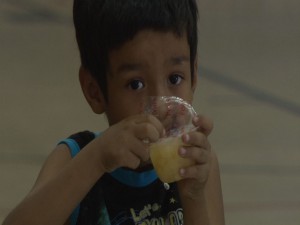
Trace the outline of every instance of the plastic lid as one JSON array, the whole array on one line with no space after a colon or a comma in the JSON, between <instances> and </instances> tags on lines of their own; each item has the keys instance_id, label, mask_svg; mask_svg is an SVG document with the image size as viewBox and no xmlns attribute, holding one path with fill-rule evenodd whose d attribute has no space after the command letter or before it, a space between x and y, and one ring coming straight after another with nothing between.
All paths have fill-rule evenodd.
<instances>
[{"instance_id":1,"label":"plastic lid","mask_svg":"<svg viewBox=\"0 0 300 225\"><path fill-rule=\"evenodd\" d=\"M151 96L147 98L146 104L144 108L144 112L153 115L159 119L162 123L165 128L166 134L167 137L174 136L179 136L183 134L191 131L197 128L193 124L192 120L197 114L192 106L181 98L174 96Z\"/></svg>"}]
</instances>

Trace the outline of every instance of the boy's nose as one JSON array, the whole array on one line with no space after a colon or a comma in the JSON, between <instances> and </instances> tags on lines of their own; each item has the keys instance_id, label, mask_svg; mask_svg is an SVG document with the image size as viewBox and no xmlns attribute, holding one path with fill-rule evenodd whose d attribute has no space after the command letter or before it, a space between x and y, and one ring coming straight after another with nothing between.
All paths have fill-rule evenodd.
<instances>
[{"instance_id":1,"label":"boy's nose","mask_svg":"<svg viewBox=\"0 0 300 225\"><path fill-rule=\"evenodd\" d=\"M167 87L166 87L161 83L159 84L158 84L154 86L152 86L148 92L148 95L151 96L170 96L171 94Z\"/></svg>"}]
</instances>

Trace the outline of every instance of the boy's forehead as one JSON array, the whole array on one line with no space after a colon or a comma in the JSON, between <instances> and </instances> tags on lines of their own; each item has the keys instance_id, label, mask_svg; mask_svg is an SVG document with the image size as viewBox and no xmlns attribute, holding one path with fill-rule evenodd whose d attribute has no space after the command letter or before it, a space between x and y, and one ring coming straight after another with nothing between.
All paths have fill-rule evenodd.
<instances>
[{"instance_id":1,"label":"boy's forehead","mask_svg":"<svg viewBox=\"0 0 300 225\"><path fill-rule=\"evenodd\" d=\"M122 73L126 72L143 70L145 68L149 67L149 64L140 60L133 61L127 60L125 59L124 61L117 65L114 66L116 66L115 71L117 73ZM190 58L186 56L175 56L174 57L170 57L170 58L165 60L163 63L164 66L169 66L184 65L185 63L189 65L190 63Z\"/></svg>"},{"instance_id":2,"label":"boy's forehead","mask_svg":"<svg viewBox=\"0 0 300 225\"><path fill-rule=\"evenodd\" d=\"M147 59L150 61L155 61L157 57L160 57L164 64L172 64L170 65L181 64L186 62L190 62L190 47L186 35L180 36L177 35L172 32L161 32L150 30L144 30L135 35L134 37L126 42L120 47L109 52L109 57L110 65L120 62L121 63L127 62L128 64L132 63L137 64L141 64L142 59Z\"/></svg>"}]
</instances>

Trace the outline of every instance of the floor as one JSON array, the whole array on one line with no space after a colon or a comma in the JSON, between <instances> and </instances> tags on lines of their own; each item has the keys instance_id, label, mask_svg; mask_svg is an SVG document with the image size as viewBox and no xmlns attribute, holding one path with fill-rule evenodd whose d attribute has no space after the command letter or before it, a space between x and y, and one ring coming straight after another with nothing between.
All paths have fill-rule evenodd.
<instances>
[{"instance_id":1,"label":"floor","mask_svg":"<svg viewBox=\"0 0 300 225\"><path fill-rule=\"evenodd\" d=\"M300 220L300 28L300 2L295 0L199 0L200 23L199 28L199 84L194 102L195 110L212 118L216 126L210 140L219 157L225 207L226 225L298 225ZM72 0L2 0L0 4L0 128L0 142L2 146L0 153L0 224L11 209L23 198L30 189L44 160L59 140L77 131L86 129L95 130L104 129L107 125L104 118L93 115L83 97L77 79L79 60L72 23Z\"/></svg>"}]
</instances>

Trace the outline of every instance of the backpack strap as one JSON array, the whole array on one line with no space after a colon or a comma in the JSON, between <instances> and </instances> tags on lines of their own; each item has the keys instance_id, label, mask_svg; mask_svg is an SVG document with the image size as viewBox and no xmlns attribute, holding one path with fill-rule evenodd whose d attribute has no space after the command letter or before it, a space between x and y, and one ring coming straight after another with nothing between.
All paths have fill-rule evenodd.
<instances>
[{"instance_id":1,"label":"backpack strap","mask_svg":"<svg viewBox=\"0 0 300 225\"><path fill-rule=\"evenodd\" d=\"M80 152L80 150L84 147L96 137L100 135L100 133L96 133L88 131L84 131L74 134L67 138L59 142L58 144L63 144L67 145L70 151L71 155L72 159L73 158ZM70 218L71 225L76 225L78 217L80 210L80 203L74 210L71 215Z\"/></svg>"}]
</instances>

